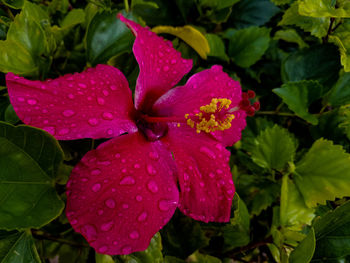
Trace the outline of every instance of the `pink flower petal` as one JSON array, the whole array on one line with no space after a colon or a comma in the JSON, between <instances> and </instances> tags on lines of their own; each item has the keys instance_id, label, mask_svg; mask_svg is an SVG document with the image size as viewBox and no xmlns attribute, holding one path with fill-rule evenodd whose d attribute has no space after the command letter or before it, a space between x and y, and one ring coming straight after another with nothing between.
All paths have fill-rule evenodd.
<instances>
[{"instance_id":1,"label":"pink flower petal","mask_svg":"<svg viewBox=\"0 0 350 263\"><path fill-rule=\"evenodd\" d=\"M166 41L161 37L158 36L147 28L145 28L121 15L119 15L120 20L124 22L132 31L136 37L133 48L133 51L140 68L140 73L137 81L135 93L135 105L137 109L146 110L150 109L154 102L162 95L180 81L182 77L190 71L192 67L192 60L182 58L181 53L175 50L170 41Z\"/></svg>"},{"instance_id":2,"label":"pink flower petal","mask_svg":"<svg viewBox=\"0 0 350 263\"><path fill-rule=\"evenodd\" d=\"M174 175L175 166L171 155L160 141L148 142L139 132L120 136L100 145L96 150L88 152L73 170L67 186L67 205L66 214L75 231L80 232L99 253L110 254L127 254L137 251L145 250L154 234L166 224L172 216L177 206L179 195Z\"/></svg>"},{"instance_id":3,"label":"pink flower petal","mask_svg":"<svg viewBox=\"0 0 350 263\"><path fill-rule=\"evenodd\" d=\"M228 163L230 154L220 143L212 139L206 134L202 133L198 134L192 129L188 127L178 127L176 125L169 127L168 135L162 139L168 143L178 168L178 180L181 188L179 209L185 214L197 220L208 222L225 222L229 221L232 202L235 191L230 170Z\"/></svg>"},{"instance_id":4,"label":"pink flower petal","mask_svg":"<svg viewBox=\"0 0 350 263\"><path fill-rule=\"evenodd\" d=\"M184 117L184 115L193 113L204 105L210 104L212 98L226 98L231 100L232 102L230 107L234 108L237 107L237 109L234 113L235 117L231 123L232 127L228 130L215 132L211 134L218 140L221 141L224 146L230 146L232 145L241 138L241 131L246 127L246 113L238 108L242 95L241 87L238 81L233 80L223 71L221 66L215 65L210 69L202 71L192 76L184 86L180 86L170 90L157 100L152 109L160 116L175 116Z\"/></svg>"},{"instance_id":5,"label":"pink flower petal","mask_svg":"<svg viewBox=\"0 0 350 263\"><path fill-rule=\"evenodd\" d=\"M60 140L70 140L84 138L106 138L113 137L125 132L135 132L137 128L132 119L133 109L131 92L128 86L128 82L120 71L113 67L105 65L99 65L95 68L91 68L81 73L69 74L63 76L56 79L43 81L33 81L8 73L6 79L10 100L19 118L26 124L44 129Z\"/></svg>"}]
</instances>

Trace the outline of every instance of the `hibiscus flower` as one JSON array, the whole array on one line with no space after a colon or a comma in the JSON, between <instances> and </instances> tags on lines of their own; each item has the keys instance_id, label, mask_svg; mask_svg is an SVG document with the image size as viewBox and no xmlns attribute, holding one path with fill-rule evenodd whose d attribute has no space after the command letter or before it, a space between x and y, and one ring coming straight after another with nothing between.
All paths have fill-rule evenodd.
<instances>
[{"instance_id":1,"label":"hibiscus flower","mask_svg":"<svg viewBox=\"0 0 350 263\"><path fill-rule=\"evenodd\" d=\"M112 138L86 154L74 168L67 184L67 198L66 215L74 230L82 234L99 253L112 254L126 254L147 249L151 239L171 218L176 208L186 215L204 222L229 222L232 201L235 190L228 162L230 153L225 147L230 146L240 139L241 133L246 124L245 119L247 114L253 114L258 104L251 106L248 99L254 95L247 93L242 94L240 84L222 71L222 67L216 65L192 76L185 85L173 88L192 67L192 61L181 57L180 53L173 48L170 41L165 41L154 33L132 21L120 16L121 20L129 27L136 36L133 51L140 67L140 72L136 86L134 104L127 80L119 70L111 66L101 65L81 73L70 74L54 79L43 81L31 81L8 72L6 79L11 102L20 119L26 124L44 129L59 140L71 140L83 138Z\"/></svg>"}]
</instances>

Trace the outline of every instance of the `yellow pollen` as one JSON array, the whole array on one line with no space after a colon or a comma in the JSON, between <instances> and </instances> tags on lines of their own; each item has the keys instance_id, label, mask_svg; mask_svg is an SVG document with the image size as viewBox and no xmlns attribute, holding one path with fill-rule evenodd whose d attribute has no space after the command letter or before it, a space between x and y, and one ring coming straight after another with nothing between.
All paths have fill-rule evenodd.
<instances>
[{"instance_id":1,"label":"yellow pollen","mask_svg":"<svg viewBox=\"0 0 350 263\"><path fill-rule=\"evenodd\" d=\"M205 105L200 107L200 112L195 114L184 114L188 125L192 128L196 128L196 132L199 133L203 131L208 133L220 130L220 131L225 130L230 128L232 120L235 118L234 114L228 112L225 114L223 114L224 118L220 118L219 113L223 111L223 109L228 109L231 104L231 100L224 98L213 98L210 103L211 104Z\"/></svg>"}]
</instances>

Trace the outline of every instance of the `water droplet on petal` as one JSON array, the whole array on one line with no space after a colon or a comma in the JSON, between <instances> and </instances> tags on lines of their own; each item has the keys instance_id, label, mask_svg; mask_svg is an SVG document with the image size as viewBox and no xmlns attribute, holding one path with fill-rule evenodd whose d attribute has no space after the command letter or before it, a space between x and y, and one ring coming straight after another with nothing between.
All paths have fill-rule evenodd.
<instances>
[{"instance_id":1,"label":"water droplet on petal","mask_svg":"<svg viewBox=\"0 0 350 263\"><path fill-rule=\"evenodd\" d=\"M100 174L101 172L101 170L99 169L96 169L92 170L90 174L92 175L96 175L95 176Z\"/></svg>"},{"instance_id":2,"label":"water droplet on petal","mask_svg":"<svg viewBox=\"0 0 350 263\"><path fill-rule=\"evenodd\" d=\"M151 151L150 153L149 151L149 157L154 160L158 160L159 158L159 154L156 152Z\"/></svg>"},{"instance_id":3,"label":"water droplet on petal","mask_svg":"<svg viewBox=\"0 0 350 263\"><path fill-rule=\"evenodd\" d=\"M187 181L188 181L190 177L189 174L185 173L183 175L184 180Z\"/></svg>"},{"instance_id":4,"label":"water droplet on petal","mask_svg":"<svg viewBox=\"0 0 350 263\"><path fill-rule=\"evenodd\" d=\"M138 195L135 197L138 202L141 202L143 198L142 197L141 195Z\"/></svg>"},{"instance_id":5,"label":"water droplet on petal","mask_svg":"<svg viewBox=\"0 0 350 263\"><path fill-rule=\"evenodd\" d=\"M24 102L25 100L23 97L19 97L16 99L20 102Z\"/></svg>"},{"instance_id":6,"label":"water droplet on petal","mask_svg":"<svg viewBox=\"0 0 350 263\"><path fill-rule=\"evenodd\" d=\"M145 212L142 212L138 217L137 219L140 223L141 222L146 220L148 216L147 212L143 211Z\"/></svg>"},{"instance_id":7,"label":"water droplet on petal","mask_svg":"<svg viewBox=\"0 0 350 263\"><path fill-rule=\"evenodd\" d=\"M67 109L69 110L64 110L62 113L62 115L66 117L70 117L74 115L76 113L72 110L71 110Z\"/></svg>"},{"instance_id":8,"label":"water droplet on petal","mask_svg":"<svg viewBox=\"0 0 350 263\"><path fill-rule=\"evenodd\" d=\"M28 99L27 102L29 105L33 105L37 104L37 100L35 99Z\"/></svg>"},{"instance_id":9,"label":"water droplet on petal","mask_svg":"<svg viewBox=\"0 0 350 263\"><path fill-rule=\"evenodd\" d=\"M121 155L118 153L117 152L114 156L116 157L114 158L118 158L116 159L120 158Z\"/></svg>"},{"instance_id":10,"label":"water droplet on petal","mask_svg":"<svg viewBox=\"0 0 350 263\"><path fill-rule=\"evenodd\" d=\"M166 73L169 69L169 66L164 66L163 69Z\"/></svg>"},{"instance_id":11,"label":"water droplet on petal","mask_svg":"<svg viewBox=\"0 0 350 263\"><path fill-rule=\"evenodd\" d=\"M147 164L146 168L148 173L148 174L153 175L155 175L157 172L154 167L150 164Z\"/></svg>"},{"instance_id":12,"label":"water droplet on petal","mask_svg":"<svg viewBox=\"0 0 350 263\"><path fill-rule=\"evenodd\" d=\"M133 239L138 239L140 236L138 232L139 231L134 230L136 231L132 231L129 235L130 238Z\"/></svg>"},{"instance_id":13,"label":"water droplet on petal","mask_svg":"<svg viewBox=\"0 0 350 263\"><path fill-rule=\"evenodd\" d=\"M105 100L102 98L97 98L97 101L99 105L104 105L105 104Z\"/></svg>"},{"instance_id":14,"label":"water droplet on petal","mask_svg":"<svg viewBox=\"0 0 350 263\"><path fill-rule=\"evenodd\" d=\"M101 215L105 212L101 209L99 210L98 211L98 215Z\"/></svg>"},{"instance_id":15,"label":"water droplet on petal","mask_svg":"<svg viewBox=\"0 0 350 263\"><path fill-rule=\"evenodd\" d=\"M111 230L114 224L114 223L113 221L109 221L109 222L102 224L100 228L101 228L101 230L106 232L107 231Z\"/></svg>"},{"instance_id":16,"label":"water droplet on petal","mask_svg":"<svg viewBox=\"0 0 350 263\"><path fill-rule=\"evenodd\" d=\"M215 174L213 173L209 173L209 177L212 178L216 177L215 176Z\"/></svg>"},{"instance_id":17,"label":"water droplet on petal","mask_svg":"<svg viewBox=\"0 0 350 263\"><path fill-rule=\"evenodd\" d=\"M123 210L124 209L128 209L129 207L129 205L125 203L123 204L122 205Z\"/></svg>"},{"instance_id":18,"label":"water droplet on petal","mask_svg":"<svg viewBox=\"0 0 350 263\"><path fill-rule=\"evenodd\" d=\"M55 135L56 130L55 129L54 127L50 126L42 128L51 134L51 135Z\"/></svg>"},{"instance_id":19,"label":"water droplet on petal","mask_svg":"<svg viewBox=\"0 0 350 263\"><path fill-rule=\"evenodd\" d=\"M149 190L153 193L157 193L159 189L158 190L158 186L156 182L152 180L148 182L147 186Z\"/></svg>"},{"instance_id":20,"label":"water droplet on petal","mask_svg":"<svg viewBox=\"0 0 350 263\"><path fill-rule=\"evenodd\" d=\"M200 152L204 154L210 158L211 159L216 159L216 157L215 153L208 148L204 146L203 146L201 147L200 148Z\"/></svg>"},{"instance_id":21,"label":"water droplet on petal","mask_svg":"<svg viewBox=\"0 0 350 263\"><path fill-rule=\"evenodd\" d=\"M98 192L101 188L101 184L99 183L97 183L93 185L91 189L92 189L93 192Z\"/></svg>"},{"instance_id":22,"label":"water droplet on petal","mask_svg":"<svg viewBox=\"0 0 350 263\"><path fill-rule=\"evenodd\" d=\"M69 129L67 128L62 128L64 129L60 129L58 132L59 135L65 135L69 133Z\"/></svg>"},{"instance_id":23,"label":"water droplet on petal","mask_svg":"<svg viewBox=\"0 0 350 263\"><path fill-rule=\"evenodd\" d=\"M217 169L216 173L217 172L219 174L223 174L223 171L221 169Z\"/></svg>"},{"instance_id":24,"label":"water droplet on petal","mask_svg":"<svg viewBox=\"0 0 350 263\"><path fill-rule=\"evenodd\" d=\"M107 90L103 90L102 92L104 96L108 96L109 95L109 91Z\"/></svg>"},{"instance_id":25,"label":"water droplet on petal","mask_svg":"<svg viewBox=\"0 0 350 263\"><path fill-rule=\"evenodd\" d=\"M129 246L124 246L122 249L122 254L130 254L132 250L133 249Z\"/></svg>"},{"instance_id":26,"label":"water droplet on petal","mask_svg":"<svg viewBox=\"0 0 350 263\"><path fill-rule=\"evenodd\" d=\"M113 241L113 245L117 245L119 243L117 241Z\"/></svg>"},{"instance_id":27,"label":"water droplet on petal","mask_svg":"<svg viewBox=\"0 0 350 263\"><path fill-rule=\"evenodd\" d=\"M168 200L165 200L163 199L158 202L158 206L161 211L168 211L170 208L170 204Z\"/></svg>"},{"instance_id":28,"label":"water droplet on petal","mask_svg":"<svg viewBox=\"0 0 350 263\"><path fill-rule=\"evenodd\" d=\"M109 112L105 112L102 114L102 118L106 120L113 120L114 118L113 114Z\"/></svg>"},{"instance_id":29,"label":"water droplet on petal","mask_svg":"<svg viewBox=\"0 0 350 263\"><path fill-rule=\"evenodd\" d=\"M171 61L171 65L172 63L173 65L177 63L177 60L176 59L172 59Z\"/></svg>"},{"instance_id":30,"label":"water droplet on petal","mask_svg":"<svg viewBox=\"0 0 350 263\"><path fill-rule=\"evenodd\" d=\"M82 226L80 230L83 235L85 236L88 241L92 241L96 240L97 236L97 232L95 227L92 225L88 225L90 224Z\"/></svg>"},{"instance_id":31,"label":"water droplet on petal","mask_svg":"<svg viewBox=\"0 0 350 263\"><path fill-rule=\"evenodd\" d=\"M107 135L113 135L114 131L113 133L113 129L108 129L107 131Z\"/></svg>"},{"instance_id":32,"label":"water droplet on petal","mask_svg":"<svg viewBox=\"0 0 350 263\"><path fill-rule=\"evenodd\" d=\"M135 164L134 167L135 169L139 169L140 167L140 165L139 164Z\"/></svg>"},{"instance_id":33,"label":"water droplet on petal","mask_svg":"<svg viewBox=\"0 0 350 263\"><path fill-rule=\"evenodd\" d=\"M98 119L94 118L90 118L88 121L88 122L91 126L95 126L99 123Z\"/></svg>"},{"instance_id":34,"label":"water droplet on petal","mask_svg":"<svg viewBox=\"0 0 350 263\"><path fill-rule=\"evenodd\" d=\"M111 85L110 88L112 90L117 90L117 86L115 85Z\"/></svg>"},{"instance_id":35,"label":"water droplet on petal","mask_svg":"<svg viewBox=\"0 0 350 263\"><path fill-rule=\"evenodd\" d=\"M108 248L108 246L100 246L102 247L98 248L98 252L102 254L106 252L107 252Z\"/></svg>"},{"instance_id":36,"label":"water droplet on petal","mask_svg":"<svg viewBox=\"0 0 350 263\"><path fill-rule=\"evenodd\" d=\"M107 199L105 202L105 205L110 208L114 208L116 204L114 199L110 198L111 199Z\"/></svg>"},{"instance_id":37,"label":"water droplet on petal","mask_svg":"<svg viewBox=\"0 0 350 263\"><path fill-rule=\"evenodd\" d=\"M78 83L78 86L81 88L85 88L83 89L87 88L87 85L83 83Z\"/></svg>"},{"instance_id":38,"label":"water droplet on petal","mask_svg":"<svg viewBox=\"0 0 350 263\"><path fill-rule=\"evenodd\" d=\"M72 226L73 225L78 223L78 220L76 219L72 219L71 222Z\"/></svg>"},{"instance_id":39,"label":"water droplet on petal","mask_svg":"<svg viewBox=\"0 0 350 263\"><path fill-rule=\"evenodd\" d=\"M72 94L68 94L68 98L70 99L74 99L76 97Z\"/></svg>"},{"instance_id":40,"label":"water droplet on petal","mask_svg":"<svg viewBox=\"0 0 350 263\"><path fill-rule=\"evenodd\" d=\"M120 184L121 185L134 185L135 183L135 179L131 176L125 176L125 177L121 179Z\"/></svg>"}]
</instances>

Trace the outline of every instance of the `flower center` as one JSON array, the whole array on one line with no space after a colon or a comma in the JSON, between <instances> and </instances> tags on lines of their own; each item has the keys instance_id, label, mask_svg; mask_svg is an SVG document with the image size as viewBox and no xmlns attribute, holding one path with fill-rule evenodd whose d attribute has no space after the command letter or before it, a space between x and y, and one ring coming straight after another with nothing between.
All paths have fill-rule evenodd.
<instances>
[{"instance_id":1,"label":"flower center","mask_svg":"<svg viewBox=\"0 0 350 263\"><path fill-rule=\"evenodd\" d=\"M233 108L229 109L231 104L231 100L224 98L213 98L210 104L201 106L199 112L192 114L185 114L185 118L187 121L187 123L190 127L195 128L197 133L199 133L202 131L208 133L216 131L222 131L230 128L232 120L235 118L233 112L239 108Z\"/></svg>"}]
</instances>

